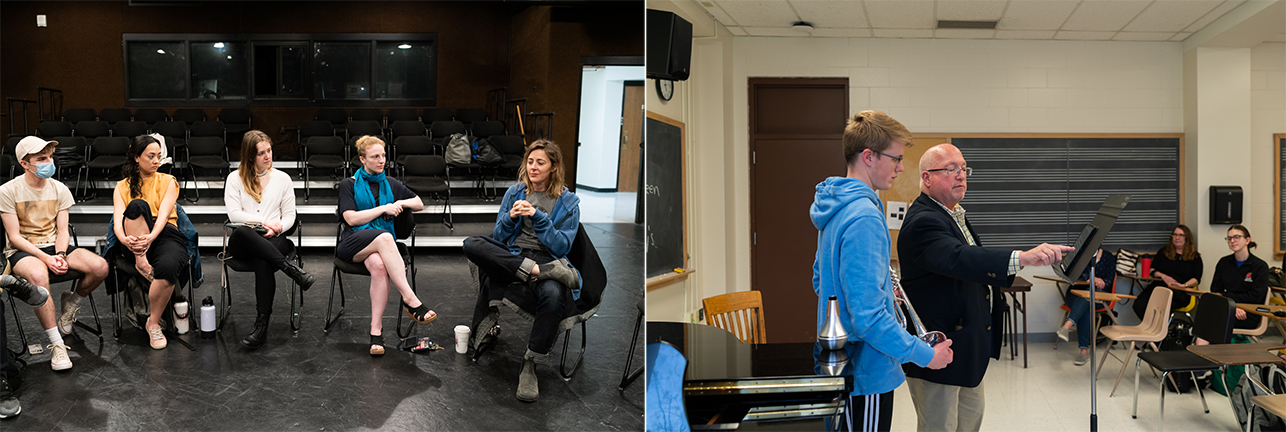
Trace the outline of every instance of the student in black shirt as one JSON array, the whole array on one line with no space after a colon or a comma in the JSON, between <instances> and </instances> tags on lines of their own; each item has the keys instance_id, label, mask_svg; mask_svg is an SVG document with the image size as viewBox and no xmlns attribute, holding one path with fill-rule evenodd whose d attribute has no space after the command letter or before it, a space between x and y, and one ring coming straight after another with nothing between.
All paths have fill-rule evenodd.
<instances>
[{"instance_id":1,"label":"student in black shirt","mask_svg":"<svg viewBox=\"0 0 1286 432\"><path fill-rule=\"evenodd\" d=\"M1219 293L1239 303L1263 304L1267 298L1269 267L1266 262L1250 253L1250 248L1256 247L1256 243L1252 240L1246 226L1234 225L1228 230L1226 240L1233 253L1221 258L1216 265L1210 288L1212 293ZM1241 329L1251 329L1259 326L1261 317L1238 308L1235 313L1234 327Z\"/></svg>"},{"instance_id":2,"label":"student in black shirt","mask_svg":"<svg viewBox=\"0 0 1286 432\"><path fill-rule=\"evenodd\" d=\"M1148 276L1161 279L1152 283L1139 294L1140 299L1149 299L1153 290L1157 286L1193 288L1198 285L1203 273L1203 262L1190 229L1184 225L1177 225L1172 231L1170 241L1154 256ZM1194 297L1184 292L1175 290L1172 300L1171 310L1180 309L1193 303ZM1147 301L1134 301L1133 308L1139 318L1143 318L1147 308Z\"/></svg>"}]
</instances>

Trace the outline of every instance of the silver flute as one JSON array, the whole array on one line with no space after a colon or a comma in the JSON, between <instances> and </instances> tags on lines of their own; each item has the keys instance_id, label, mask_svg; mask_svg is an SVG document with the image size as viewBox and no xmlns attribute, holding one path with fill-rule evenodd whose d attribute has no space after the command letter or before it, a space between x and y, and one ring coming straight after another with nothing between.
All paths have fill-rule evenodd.
<instances>
[{"instance_id":1,"label":"silver flute","mask_svg":"<svg viewBox=\"0 0 1286 432\"><path fill-rule=\"evenodd\" d=\"M917 337L927 343L932 347L947 340L945 334L939 331L927 331L911 303L905 294L900 284L900 278L890 265L890 273L895 302L905 306L915 330ZM907 316L903 312L902 307L895 307L897 314L896 318L899 324L905 328L907 323Z\"/></svg>"}]
</instances>

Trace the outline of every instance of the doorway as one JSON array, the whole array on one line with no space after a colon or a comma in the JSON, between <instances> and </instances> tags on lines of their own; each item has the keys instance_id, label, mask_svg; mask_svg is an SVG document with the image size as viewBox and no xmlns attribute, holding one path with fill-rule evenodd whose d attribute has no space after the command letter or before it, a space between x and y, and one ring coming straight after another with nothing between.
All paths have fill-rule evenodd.
<instances>
[{"instance_id":1,"label":"doorway","mask_svg":"<svg viewBox=\"0 0 1286 432\"><path fill-rule=\"evenodd\" d=\"M582 68L576 173L576 191L581 200L581 221L589 222L633 223L636 215L638 181L641 163L642 129L644 94L644 68L640 66L602 65L585 64Z\"/></svg>"},{"instance_id":2,"label":"doorway","mask_svg":"<svg viewBox=\"0 0 1286 432\"><path fill-rule=\"evenodd\" d=\"M818 232L808 216L816 185L828 177L845 175L841 138L848 112L848 83L846 78L809 79L803 78L750 78L749 83L750 144L751 266L751 288L760 291L763 297L765 321L771 322L766 335L769 343L814 341L816 337L817 297L811 288L812 266L815 257Z\"/></svg>"}]
</instances>

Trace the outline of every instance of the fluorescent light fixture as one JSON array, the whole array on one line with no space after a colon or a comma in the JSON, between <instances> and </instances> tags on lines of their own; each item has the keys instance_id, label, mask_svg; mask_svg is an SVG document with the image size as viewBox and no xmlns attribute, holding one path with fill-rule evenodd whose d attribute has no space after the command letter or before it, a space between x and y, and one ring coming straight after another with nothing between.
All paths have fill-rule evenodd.
<instances>
[{"instance_id":1,"label":"fluorescent light fixture","mask_svg":"<svg viewBox=\"0 0 1286 432\"><path fill-rule=\"evenodd\" d=\"M400 45L397 47L400 49L410 49L412 46L409 44L404 43Z\"/></svg>"},{"instance_id":2,"label":"fluorescent light fixture","mask_svg":"<svg viewBox=\"0 0 1286 432\"><path fill-rule=\"evenodd\" d=\"M965 21L939 20L937 23L937 28L942 29L995 29L998 21Z\"/></svg>"},{"instance_id":3,"label":"fluorescent light fixture","mask_svg":"<svg viewBox=\"0 0 1286 432\"><path fill-rule=\"evenodd\" d=\"M157 52L159 54L165 54L165 51L162 49L158 49Z\"/></svg>"},{"instance_id":4,"label":"fluorescent light fixture","mask_svg":"<svg viewBox=\"0 0 1286 432\"><path fill-rule=\"evenodd\" d=\"M225 44L221 42L216 42L213 46L214 48L221 49L225 47Z\"/></svg>"},{"instance_id":5,"label":"fluorescent light fixture","mask_svg":"<svg viewBox=\"0 0 1286 432\"><path fill-rule=\"evenodd\" d=\"M231 57L230 55L226 57L228 60L232 60L232 55Z\"/></svg>"}]
</instances>

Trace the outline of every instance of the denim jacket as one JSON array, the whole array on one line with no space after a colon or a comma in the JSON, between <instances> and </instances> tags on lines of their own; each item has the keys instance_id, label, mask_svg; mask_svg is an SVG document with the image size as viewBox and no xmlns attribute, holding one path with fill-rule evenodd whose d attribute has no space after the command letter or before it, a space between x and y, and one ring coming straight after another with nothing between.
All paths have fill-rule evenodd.
<instances>
[{"instance_id":1,"label":"denim jacket","mask_svg":"<svg viewBox=\"0 0 1286 432\"><path fill-rule=\"evenodd\" d=\"M185 243L190 259L190 270L193 277L193 289L199 288L203 282L204 278L201 265L199 251L199 240L197 231L181 205L176 204L177 220L177 227L181 235L187 240ZM119 243L114 233L114 218L109 218L107 232L105 240L107 244L102 253L105 258L109 251Z\"/></svg>"},{"instance_id":2,"label":"denim jacket","mask_svg":"<svg viewBox=\"0 0 1286 432\"><path fill-rule=\"evenodd\" d=\"M579 228L579 198L565 188L548 215L538 209L532 217L533 226L540 241L555 259L564 258L568 255ZM517 200L525 200L527 196L527 186L520 182L508 188L502 200L492 237L508 246L511 254L521 254L521 248L514 243L521 232L522 217L514 219L509 216L509 210ZM572 287L573 299L580 299L580 286Z\"/></svg>"}]
</instances>

